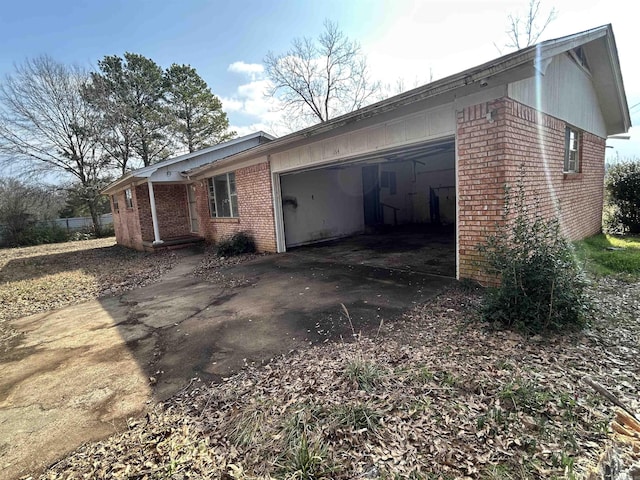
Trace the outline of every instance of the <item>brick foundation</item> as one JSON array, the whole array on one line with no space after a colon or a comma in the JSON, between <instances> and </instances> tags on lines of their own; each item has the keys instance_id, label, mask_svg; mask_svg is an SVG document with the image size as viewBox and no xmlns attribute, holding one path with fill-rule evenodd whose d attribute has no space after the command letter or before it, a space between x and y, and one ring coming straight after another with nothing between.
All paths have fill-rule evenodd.
<instances>
[{"instance_id":1,"label":"brick foundation","mask_svg":"<svg viewBox=\"0 0 640 480\"><path fill-rule=\"evenodd\" d=\"M472 278L483 283L493 283L481 270L482 259L476 247L495 230L495 226L502 218L505 184L515 185L524 166L525 188L532 207L536 202L542 214L548 217L555 215L559 217L563 233L570 240L577 240L600 232L602 219L605 139L583 131L581 139L581 172L576 174L563 174L565 131L566 123L508 98L503 98L495 101L469 107L457 113L457 131L459 208L459 278Z\"/></svg>"}]
</instances>

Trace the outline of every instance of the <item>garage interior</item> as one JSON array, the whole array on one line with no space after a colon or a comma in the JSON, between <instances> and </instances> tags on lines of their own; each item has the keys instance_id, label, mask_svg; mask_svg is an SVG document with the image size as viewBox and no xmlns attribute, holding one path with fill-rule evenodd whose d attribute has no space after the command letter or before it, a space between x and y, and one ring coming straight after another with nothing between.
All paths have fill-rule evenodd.
<instances>
[{"instance_id":1,"label":"garage interior","mask_svg":"<svg viewBox=\"0 0 640 480\"><path fill-rule=\"evenodd\" d=\"M280 174L280 186L286 250L339 261L455 277L455 229L456 201L455 178L455 144L453 138L441 141L353 160L287 173Z\"/></svg>"}]
</instances>

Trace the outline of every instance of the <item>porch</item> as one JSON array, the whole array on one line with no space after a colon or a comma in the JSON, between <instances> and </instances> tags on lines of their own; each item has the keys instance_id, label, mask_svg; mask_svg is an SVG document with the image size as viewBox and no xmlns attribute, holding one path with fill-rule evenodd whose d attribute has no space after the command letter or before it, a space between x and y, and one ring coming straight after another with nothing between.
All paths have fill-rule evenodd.
<instances>
[{"instance_id":1,"label":"porch","mask_svg":"<svg viewBox=\"0 0 640 480\"><path fill-rule=\"evenodd\" d=\"M191 247L202 244L206 241L204 238L197 235L183 235L180 236L163 239L162 243L154 243L153 241L145 240L142 243L144 251L151 252L158 252L168 250L172 250Z\"/></svg>"}]
</instances>

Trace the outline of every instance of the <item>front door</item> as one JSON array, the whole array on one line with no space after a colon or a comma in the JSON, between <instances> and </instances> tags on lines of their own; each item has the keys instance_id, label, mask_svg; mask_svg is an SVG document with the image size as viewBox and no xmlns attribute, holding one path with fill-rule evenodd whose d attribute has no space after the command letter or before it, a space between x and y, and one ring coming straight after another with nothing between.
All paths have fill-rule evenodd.
<instances>
[{"instance_id":1,"label":"front door","mask_svg":"<svg viewBox=\"0 0 640 480\"><path fill-rule=\"evenodd\" d=\"M188 201L190 221L191 233L199 233L199 224L197 208L195 188L195 184L191 184L186 186L188 195Z\"/></svg>"},{"instance_id":2,"label":"front door","mask_svg":"<svg viewBox=\"0 0 640 480\"><path fill-rule=\"evenodd\" d=\"M363 194L364 200L364 220L366 226L374 226L379 224L382 222L382 218L380 200L380 193L378 165L373 165L369 166L363 166L362 171Z\"/></svg>"}]
</instances>

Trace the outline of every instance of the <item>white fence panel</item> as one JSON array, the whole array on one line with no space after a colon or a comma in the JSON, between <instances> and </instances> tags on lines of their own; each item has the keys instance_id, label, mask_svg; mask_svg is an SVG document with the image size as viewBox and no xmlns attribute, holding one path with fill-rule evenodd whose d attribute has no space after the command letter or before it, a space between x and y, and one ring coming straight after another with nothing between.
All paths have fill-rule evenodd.
<instances>
[{"instance_id":1,"label":"white fence panel","mask_svg":"<svg viewBox=\"0 0 640 480\"><path fill-rule=\"evenodd\" d=\"M70 231L80 230L92 227L92 221L91 217L71 217L69 218L63 218L52 220L51 223L57 224L57 225ZM112 214L108 213L100 216L99 218L99 222L101 226L105 226L113 224Z\"/></svg>"}]
</instances>

